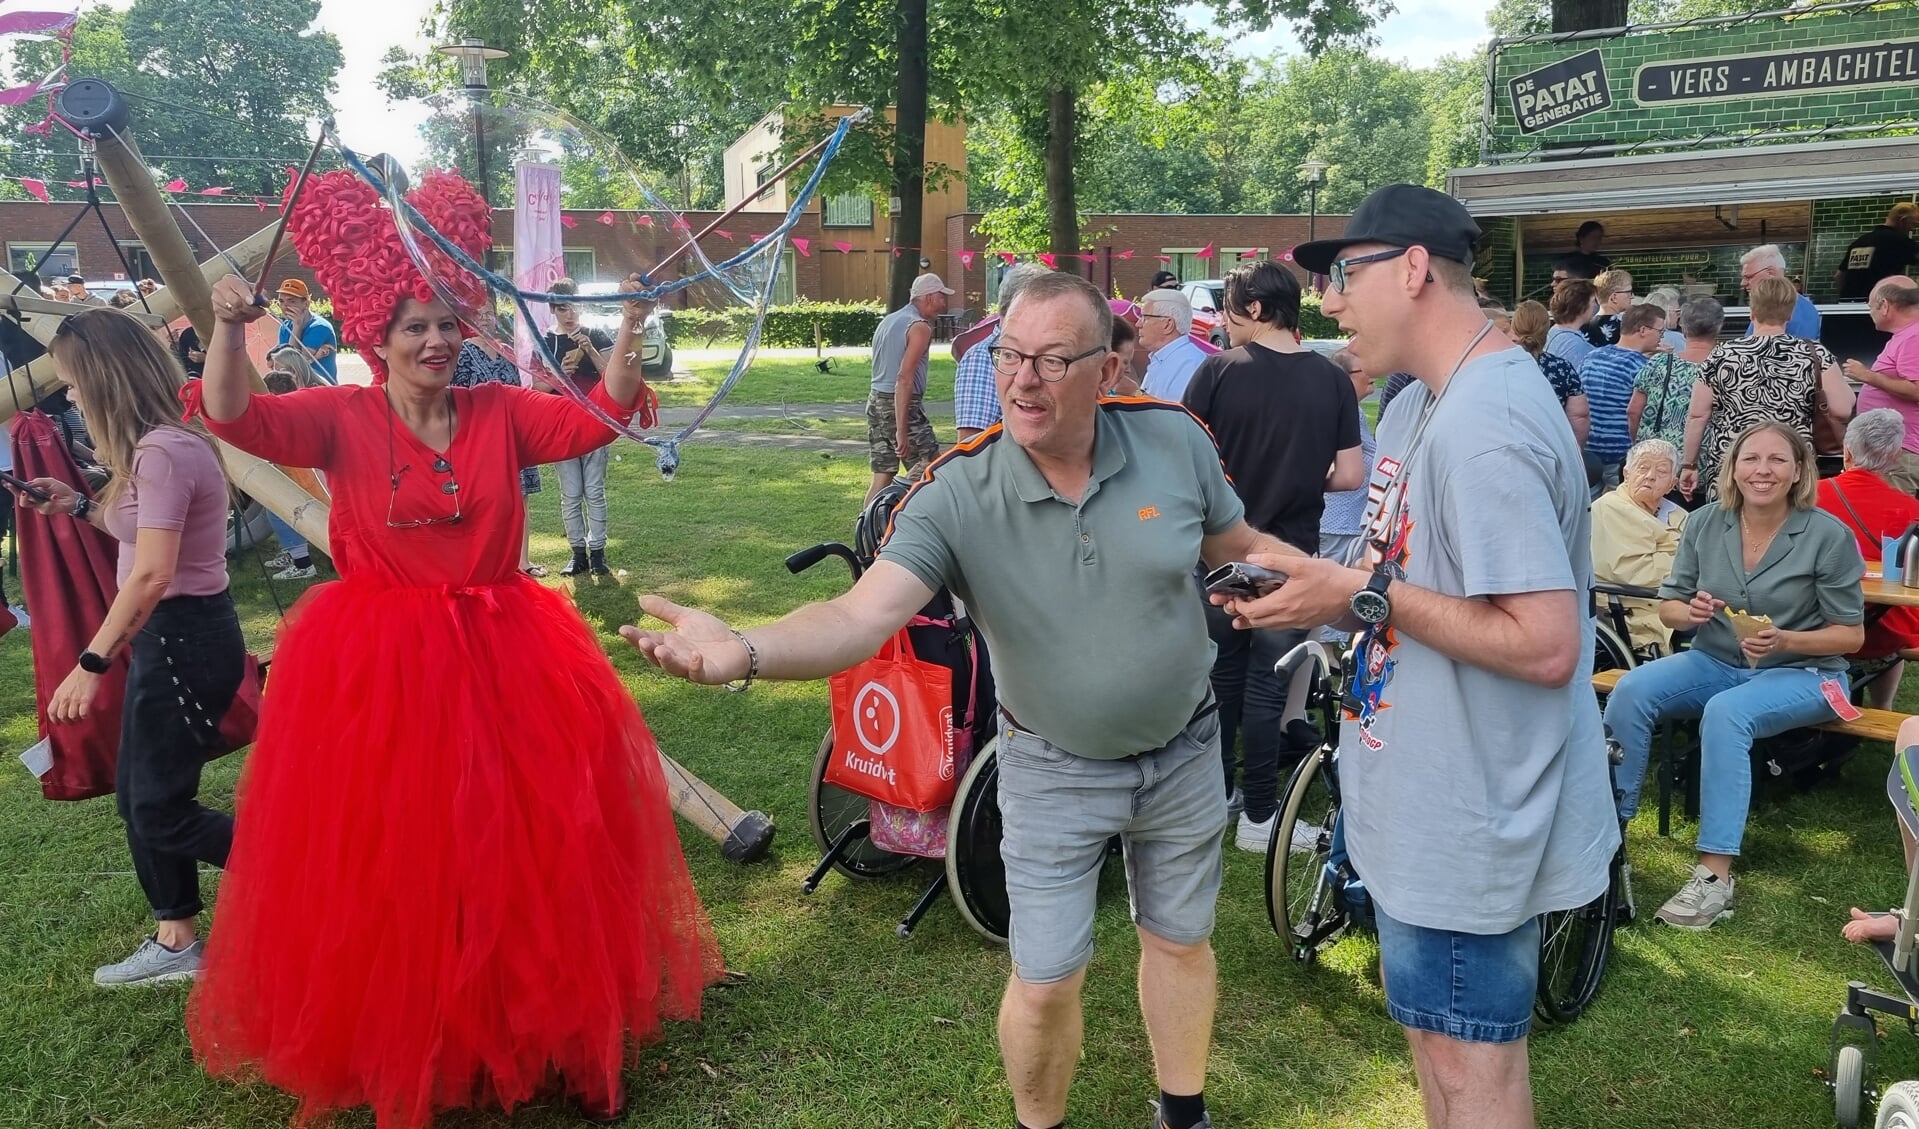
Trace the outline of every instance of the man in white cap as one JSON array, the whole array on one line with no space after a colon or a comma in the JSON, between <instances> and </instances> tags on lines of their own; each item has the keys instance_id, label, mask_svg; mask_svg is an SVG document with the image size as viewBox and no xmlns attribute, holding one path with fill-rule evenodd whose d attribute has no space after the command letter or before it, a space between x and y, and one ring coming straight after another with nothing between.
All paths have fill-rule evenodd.
<instances>
[{"instance_id":1,"label":"man in white cap","mask_svg":"<svg viewBox=\"0 0 1919 1129\"><path fill-rule=\"evenodd\" d=\"M1145 395L1177 403L1181 401L1194 372L1207 355L1191 337L1193 311L1190 301L1183 292L1175 289L1154 289L1140 297L1139 345L1150 357L1141 387Z\"/></svg>"},{"instance_id":2,"label":"man in white cap","mask_svg":"<svg viewBox=\"0 0 1919 1129\"><path fill-rule=\"evenodd\" d=\"M873 476L867 497L869 501L896 478L903 459L910 474L935 458L940 447L924 411L923 401L933 329L932 320L948 310L948 297L954 293L936 273L923 273L913 280L908 304L888 314L877 326L872 346L872 383L867 407L869 463Z\"/></svg>"}]
</instances>

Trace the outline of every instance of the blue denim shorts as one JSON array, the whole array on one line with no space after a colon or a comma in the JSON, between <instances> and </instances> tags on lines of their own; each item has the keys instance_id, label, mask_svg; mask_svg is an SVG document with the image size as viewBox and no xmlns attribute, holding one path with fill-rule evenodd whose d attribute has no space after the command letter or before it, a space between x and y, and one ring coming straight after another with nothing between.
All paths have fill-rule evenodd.
<instances>
[{"instance_id":1,"label":"blue denim shorts","mask_svg":"<svg viewBox=\"0 0 1919 1129\"><path fill-rule=\"evenodd\" d=\"M1509 1043L1525 1038L1530 1028L1538 978L1540 935L1537 917L1504 934L1482 935L1418 927L1395 921L1375 902L1375 914L1389 1014L1400 1025L1474 1043Z\"/></svg>"},{"instance_id":2,"label":"blue denim shorts","mask_svg":"<svg viewBox=\"0 0 1919 1129\"><path fill-rule=\"evenodd\" d=\"M1062 981L1086 965L1093 953L1093 925L1100 872L1111 836L1121 836L1134 923L1174 944L1197 945L1211 936L1222 875L1222 836L1227 823L1226 798L1220 784L1218 710L1208 710L1162 748L1116 761L1084 758L1014 725L1002 713L998 732L999 800L1004 828L1001 846L1011 917L1009 944L1016 974L1024 983L1041 984Z\"/></svg>"}]
</instances>

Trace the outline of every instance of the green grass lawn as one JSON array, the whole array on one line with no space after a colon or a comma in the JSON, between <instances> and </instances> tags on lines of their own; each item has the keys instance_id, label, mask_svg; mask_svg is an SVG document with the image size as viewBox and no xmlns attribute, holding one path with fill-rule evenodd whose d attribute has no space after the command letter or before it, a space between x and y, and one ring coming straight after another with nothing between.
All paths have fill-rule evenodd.
<instances>
[{"instance_id":1,"label":"green grass lawn","mask_svg":"<svg viewBox=\"0 0 1919 1129\"><path fill-rule=\"evenodd\" d=\"M871 367L868 358L835 356L830 373L820 373L811 360L758 357L723 403L730 405L777 405L783 403L865 403L871 386ZM705 404L731 369L731 361L692 361L692 378L655 383L662 406L695 407ZM951 401L955 364L944 346L936 346L930 361L926 397L930 401Z\"/></svg>"},{"instance_id":2,"label":"green grass lawn","mask_svg":"<svg viewBox=\"0 0 1919 1129\"><path fill-rule=\"evenodd\" d=\"M781 558L820 539L847 537L868 477L861 458L717 447L693 447L676 482L666 485L631 447L613 467L613 561L627 576L578 589L578 600L668 751L744 806L768 810L780 826L773 859L744 869L722 861L713 843L688 830L685 846L730 966L746 978L709 994L705 1019L673 1029L630 1079L632 1125L654 1127L1005 1127L1013 1122L995 1048L994 1015L1007 957L969 932L949 905L937 906L910 941L893 936L925 876L857 883L834 874L809 898L798 887L817 854L806 829L806 778L827 714L825 684L762 684L743 696L676 684L648 670L611 631L633 617L636 593L656 590L749 624L845 588L836 564L793 578ZM1888 751L1872 746L1831 787L1799 796L1761 784L1742 867L1738 917L1704 936L1652 926L1649 912L1684 880L1692 826L1658 840L1649 803L1631 838L1643 924L1621 931L1611 973L1591 1013L1567 1029L1539 1034L1531 1045L1541 1125L1563 1127L1821 1126L1831 1110L1815 1072L1825 1064L1829 1024L1851 977L1888 987L1873 954L1837 939L1848 904L1886 907L1903 895L1898 838L1882 792ZM183 990L96 992L88 980L95 965L124 955L142 929L144 909L110 800L49 804L10 757L35 739L27 640L17 631L0 645L0 1027L0 1126L168 1129L286 1125L294 1103L269 1088L210 1082L196 1069L182 1031ZM1223 988L1208 1098L1221 1127L1414 1127L1423 1124L1404 1040L1384 1014L1371 939L1344 939L1322 964L1303 968L1285 957L1266 920L1261 861L1228 847L1217 940ZM1100 1128L1143 1124L1154 1085L1132 985L1136 952L1119 879L1108 873L1088 991L1087 1047L1072 1099L1073 1124ZM267 591L250 565L235 577L253 639L264 644L276 615ZM553 565L564 556L552 479L535 501L536 556ZM1919 1076L1919 1041L1894 1031L1882 1047L1881 1078ZM242 757L227 757L209 770L205 797L228 806ZM560 1108L531 1108L510 1121L529 1128L580 1124ZM454 1114L441 1122L453 1128L507 1124L495 1115ZM369 1129L370 1117L343 1117L345 1129Z\"/></svg>"}]
</instances>

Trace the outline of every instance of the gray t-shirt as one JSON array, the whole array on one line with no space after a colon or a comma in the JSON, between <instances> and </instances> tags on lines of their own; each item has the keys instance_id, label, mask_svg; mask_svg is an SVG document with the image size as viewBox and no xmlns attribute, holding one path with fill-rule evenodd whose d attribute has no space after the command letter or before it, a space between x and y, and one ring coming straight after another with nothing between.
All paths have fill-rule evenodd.
<instances>
[{"instance_id":1,"label":"gray t-shirt","mask_svg":"<svg viewBox=\"0 0 1919 1129\"><path fill-rule=\"evenodd\" d=\"M909 330L914 324L925 324L926 320L911 303L885 316L877 326L872 345L872 392L895 393L901 364L905 355ZM923 394L927 378L929 349L920 359L914 374L914 394Z\"/></svg>"},{"instance_id":2,"label":"gray t-shirt","mask_svg":"<svg viewBox=\"0 0 1919 1129\"><path fill-rule=\"evenodd\" d=\"M1217 450L1195 418L1178 404L1117 398L1099 406L1092 475L1077 505L1056 493L1023 450L997 425L938 459L900 506L879 558L903 566L931 588L947 588L964 600L987 640L1000 703L1020 726L1081 757L1110 760L1162 747L1185 728L1206 696L1214 652L1192 575L1204 537L1224 532L1243 519L1244 509L1225 476ZM1134 677L1135 659L1151 667L1150 677Z\"/></svg>"},{"instance_id":3,"label":"gray t-shirt","mask_svg":"<svg viewBox=\"0 0 1919 1129\"><path fill-rule=\"evenodd\" d=\"M1409 925L1479 934L1504 933L1543 912L1583 905L1603 891L1618 832L1597 701L1583 673L1553 690L1455 661L1392 628L1390 621L1356 640L1358 714L1347 713L1339 747L1347 842L1354 866L1386 913ZM1470 362L1452 378L1399 485L1387 490L1431 397L1424 383L1410 384L1381 423L1367 515L1369 566L1385 558L1399 564L1407 583L1459 598L1576 589L1583 599L1591 584L1588 491L1582 457L1552 390L1526 352L1514 347ZM1592 620L1581 615L1581 655L1593 650Z\"/></svg>"}]
</instances>

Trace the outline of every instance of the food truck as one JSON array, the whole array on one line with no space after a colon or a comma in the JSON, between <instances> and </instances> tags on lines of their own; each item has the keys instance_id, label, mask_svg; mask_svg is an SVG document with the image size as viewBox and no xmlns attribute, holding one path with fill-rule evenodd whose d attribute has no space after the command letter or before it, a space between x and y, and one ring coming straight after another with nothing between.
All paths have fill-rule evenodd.
<instances>
[{"instance_id":1,"label":"food truck","mask_svg":"<svg viewBox=\"0 0 1919 1129\"><path fill-rule=\"evenodd\" d=\"M1606 228L1599 253L1632 274L1637 295L1664 285L1716 297L1728 308L1727 333L1743 333L1747 317L1740 285L1740 255L1759 244L1779 245L1790 275L1823 315L1822 340L1842 358L1872 359L1885 336L1873 330L1864 300L1842 300L1838 274L1855 239L1884 222L1893 206L1919 194L1919 0L1847 3L1591 31L1492 40L1488 48L1479 165L1450 172L1449 191L1469 208L1486 232L1478 269L1494 295L1510 303L1549 297L1554 264L1576 249L1575 234L1589 220Z\"/></svg>"}]
</instances>

